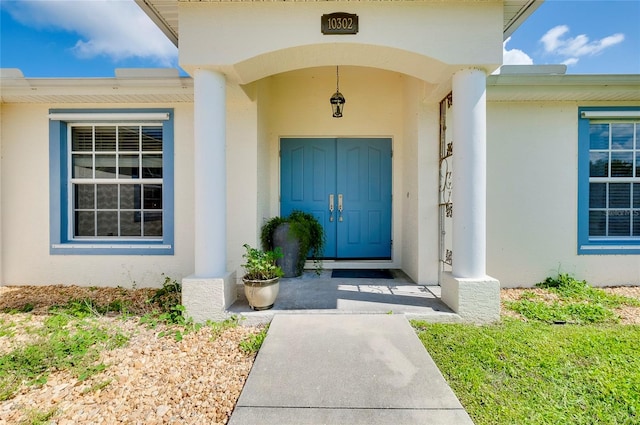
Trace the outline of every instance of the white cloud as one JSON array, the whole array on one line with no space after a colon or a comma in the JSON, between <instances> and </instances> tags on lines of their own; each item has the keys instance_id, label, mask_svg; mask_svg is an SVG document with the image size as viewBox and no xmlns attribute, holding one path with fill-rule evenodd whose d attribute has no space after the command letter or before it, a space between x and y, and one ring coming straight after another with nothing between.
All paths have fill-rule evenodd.
<instances>
[{"instance_id":1,"label":"white cloud","mask_svg":"<svg viewBox=\"0 0 640 425\"><path fill-rule=\"evenodd\" d=\"M503 65L533 65L533 60L529 55L523 51L518 49L513 49L507 50L506 45L511 40L511 36L503 42Z\"/></svg>"},{"instance_id":2,"label":"white cloud","mask_svg":"<svg viewBox=\"0 0 640 425\"><path fill-rule=\"evenodd\" d=\"M557 26L551 29L546 33L542 37L540 41L543 43L546 52L552 52L556 51L561 44L560 39L563 35L569 32L569 27L565 25L560 25L562 26Z\"/></svg>"},{"instance_id":3,"label":"white cloud","mask_svg":"<svg viewBox=\"0 0 640 425\"><path fill-rule=\"evenodd\" d=\"M606 49L622 42L625 38L624 34L620 33L614 34L603 38L599 40L590 41L588 35L582 34L575 37L564 37L569 33L570 29L567 25L560 25L549 30L540 40L544 47L545 52L563 58L562 63L569 65L573 65L578 62L580 57L597 55Z\"/></svg>"},{"instance_id":4,"label":"white cloud","mask_svg":"<svg viewBox=\"0 0 640 425\"><path fill-rule=\"evenodd\" d=\"M571 66L577 64L579 60L578 58L568 58L561 63L568 66Z\"/></svg>"},{"instance_id":5,"label":"white cloud","mask_svg":"<svg viewBox=\"0 0 640 425\"><path fill-rule=\"evenodd\" d=\"M152 60L163 66L175 66L177 59L177 49L132 0L41 0L37 1L4 2L3 6L17 20L25 25L37 28L60 29L78 34L79 38L74 46L69 46L78 57L89 58L106 55L116 61L134 57Z\"/></svg>"}]
</instances>

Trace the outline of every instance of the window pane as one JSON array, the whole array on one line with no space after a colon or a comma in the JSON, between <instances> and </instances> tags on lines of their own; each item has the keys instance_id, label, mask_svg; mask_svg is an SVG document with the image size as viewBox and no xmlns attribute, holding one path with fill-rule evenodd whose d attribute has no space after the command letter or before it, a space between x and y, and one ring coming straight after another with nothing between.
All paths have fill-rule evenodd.
<instances>
[{"instance_id":1,"label":"window pane","mask_svg":"<svg viewBox=\"0 0 640 425\"><path fill-rule=\"evenodd\" d=\"M609 148L609 124L590 124L590 149L598 149L600 150Z\"/></svg>"},{"instance_id":2,"label":"window pane","mask_svg":"<svg viewBox=\"0 0 640 425\"><path fill-rule=\"evenodd\" d=\"M630 236L630 211L626 210L610 210L609 213L609 236Z\"/></svg>"},{"instance_id":3,"label":"window pane","mask_svg":"<svg viewBox=\"0 0 640 425\"><path fill-rule=\"evenodd\" d=\"M144 236L162 236L162 212L144 212Z\"/></svg>"},{"instance_id":4,"label":"window pane","mask_svg":"<svg viewBox=\"0 0 640 425\"><path fill-rule=\"evenodd\" d=\"M633 152L612 152L611 157L611 177L633 177Z\"/></svg>"},{"instance_id":5,"label":"window pane","mask_svg":"<svg viewBox=\"0 0 640 425\"><path fill-rule=\"evenodd\" d=\"M590 123L589 128L589 158L590 164L589 195L589 236L594 237L624 238L635 237L640 239L640 126L637 122L633 123L614 120L610 123Z\"/></svg>"},{"instance_id":6,"label":"window pane","mask_svg":"<svg viewBox=\"0 0 640 425\"><path fill-rule=\"evenodd\" d=\"M162 185L144 185L144 209L162 209Z\"/></svg>"},{"instance_id":7,"label":"window pane","mask_svg":"<svg viewBox=\"0 0 640 425\"><path fill-rule=\"evenodd\" d=\"M143 155L142 162L143 169L142 172L142 178L162 178L162 155L150 155L146 154L148 155Z\"/></svg>"},{"instance_id":8,"label":"window pane","mask_svg":"<svg viewBox=\"0 0 640 425\"><path fill-rule=\"evenodd\" d=\"M606 236L606 213L603 211L589 211L589 236Z\"/></svg>"},{"instance_id":9,"label":"window pane","mask_svg":"<svg viewBox=\"0 0 640 425\"><path fill-rule=\"evenodd\" d=\"M139 151L139 126L132 126L130 127L119 127L119 131L118 136L119 136L118 145L120 151Z\"/></svg>"},{"instance_id":10,"label":"window pane","mask_svg":"<svg viewBox=\"0 0 640 425\"><path fill-rule=\"evenodd\" d=\"M117 211L97 211L97 236L118 236L118 215Z\"/></svg>"},{"instance_id":11,"label":"window pane","mask_svg":"<svg viewBox=\"0 0 640 425\"><path fill-rule=\"evenodd\" d=\"M75 211L75 236L95 236L95 217L93 211Z\"/></svg>"},{"instance_id":12,"label":"window pane","mask_svg":"<svg viewBox=\"0 0 640 425\"><path fill-rule=\"evenodd\" d=\"M631 183L609 183L609 208L630 208L631 204Z\"/></svg>"},{"instance_id":13,"label":"window pane","mask_svg":"<svg viewBox=\"0 0 640 425\"><path fill-rule=\"evenodd\" d=\"M92 155L82 154L72 154L72 178L93 178L93 170Z\"/></svg>"},{"instance_id":14,"label":"window pane","mask_svg":"<svg viewBox=\"0 0 640 425\"><path fill-rule=\"evenodd\" d=\"M139 178L139 155L119 155L119 173L118 178Z\"/></svg>"},{"instance_id":15,"label":"window pane","mask_svg":"<svg viewBox=\"0 0 640 425\"><path fill-rule=\"evenodd\" d=\"M96 163L96 174L95 178L116 178L116 155L96 155L95 159Z\"/></svg>"},{"instance_id":16,"label":"window pane","mask_svg":"<svg viewBox=\"0 0 640 425\"><path fill-rule=\"evenodd\" d=\"M141 185L136 185L124 184L120 186L120 209L141 209L141 200L140 193Z\"/></svg>"},{"instance_id":17,"label":"window pane","mask_svg":"<svg viewBox=\"0 0 640 425\"><path fill-rule=\"evenodd\" d=\"M589 208L606 208L606 183L590 183L589 192Z\"/></svg>"},{"instance_id":18,"label":"window pane","mask_svg":"<svg viewBox=\"0 0 640 425\"><path fill-rule=\"evenodd\" d=\"M70 178L78 179L71 183L72 197L69 205L73 210L73 236L92 238L98 237L119 238L162 237L163 227L163 125L122 125L97 123L88 125L69 125L71 150L69 154L71 162ZM143 179L154 179L161 183L145 184Z\"/></svg>"},{"instance_id":19,"label":"window pane","mask_svg":"<svg viewBox=\"0 0 640 425\"><path fill-rule=\"evenodd\" d=\"M108 151L112 152L115 151L116 144L115 127L108 127L97 126L95 129L95 151Z\"/></svg>"},{"instance_id":20,"label":"window pane","mask_svg":"<svg viewBox=\"0 0 640 425\"><path fill-rule=\"evenodd\" d=\"M118 191L118 186L113 184L103 185L97 185L97 209L101 210L104 209L117 209Z\"/></svg>"},{"instance_id":21,"label":"window pane","mask_svg":"<svg viewBox=\"0 0 640 425\"><path fill-rule=\"evenodd\" d=\"M141 236L141 227L140 212L128 211L124 211L120 213L121 227L121 236Z\"/></svg>"},{"instance_id":22,"label":"window pane","mask_svg":"<svg viewBox=\"0 0 640 425\"><path fill-rule=\"evenodd\" d=\"M156 127L142 127L142 151L162 151L162 126Z\"/></svg>"},{"instance_id":23,"label":"window pane","mask_svg":"<svg viewBox=\"0 0 640 425\"><path fill-rule=\"evenodd\" d=\"M72 151L93 151L93 127L72 127Z\"/></svg>"},{"instance_id":24,"label":"window pane","mask_svg":"<svg viewBox=\"0 0 640 425\"><path fill-rule=\"evenodd\" d=\"M608 164L609 158L607 152L590 152L590 177L608 177Z\"/></svg>"},{"instance_id":25,"label":"window pane","mask_svg":"<svg viewBox=\"0 0 640 425\"><path fill-rule=\"evenodd\" d=\"M633 149L633 136L634 124L630 123L623 124L611 124L611 149Z\"/></svg>"},{"instance_id":26,"label":"window pane","mask_svg":"<svg viewBox=\"0 0 640 425\"><path fill-rule=\"evenodd\" d=\"M95 209L95 189L94 185L89 185L83 184L74 186L75 196L74 195L75 202L74 209Z\"/></svg>"}]
</instances>

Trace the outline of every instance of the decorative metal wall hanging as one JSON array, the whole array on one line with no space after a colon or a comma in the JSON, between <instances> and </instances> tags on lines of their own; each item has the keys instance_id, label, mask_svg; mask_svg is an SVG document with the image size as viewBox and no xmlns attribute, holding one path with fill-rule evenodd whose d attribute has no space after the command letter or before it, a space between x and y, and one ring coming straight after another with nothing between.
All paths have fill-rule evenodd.
<instances>
[{"instance_id":1,"label":"decorative metal wall hanging","mask_svg":"<svg viewBox=\"0 0 640 425\"><path fill-rule=\"evenodd\" d=\"M439 165L440 169L439 184L439 230L440 234L439 243L439 258L441 265L441 271L451 271L451 267L453 262L452 237L451 233L453 217L453 211L452 192L453 188L452 181L453 170L452 168L453 142L451 133L448 129L448 124L451 118L448 115L452 105L452 93L449 93L440 103L440 144Z\"/></svg>"}]
</instances>

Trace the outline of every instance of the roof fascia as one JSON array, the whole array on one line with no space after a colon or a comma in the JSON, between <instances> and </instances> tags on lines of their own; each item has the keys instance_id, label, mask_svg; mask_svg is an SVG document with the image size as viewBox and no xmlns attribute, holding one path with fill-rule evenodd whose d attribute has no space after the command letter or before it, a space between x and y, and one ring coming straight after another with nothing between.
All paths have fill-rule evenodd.
<instances>
[{"instance_id":1,"label":"roof fascia","mask_svg":"<svg viewBox=\"0 0 640 425\"><path fill-rule=\"evenodd\" d=\"M541 6L544 0L528 0L522 7L514 17L507 23L503 29L503 41L510 37L519 27L522 23L528 19L533 13L536 10Z\"/></svg>"},{"instance_id":2,"label":"roof fascia","mask_svg":"<svg viewBox=\"0 0 640 425\"><path fill-rule=\"evenodd\" d=\"M135 2L150 18L168 38L177 48L178 46L178 34L169 24L157 9L147 0L135 0Z\"/></svg>"}]
</instances>

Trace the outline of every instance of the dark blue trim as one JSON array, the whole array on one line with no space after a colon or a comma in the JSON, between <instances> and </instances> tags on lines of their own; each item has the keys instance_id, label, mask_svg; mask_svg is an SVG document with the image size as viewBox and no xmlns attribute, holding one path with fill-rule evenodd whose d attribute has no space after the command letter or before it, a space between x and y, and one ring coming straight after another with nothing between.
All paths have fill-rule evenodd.
<instances>
[{"instance_id":1,"label":"dark blue trim","mask_svg":"<svg viewBox=\"0 0 640 425\"><path fill-rule=\"evenodd\" d=\"M68 209L69 205L68 192L68 127L66 122L55 120L49 120L49 146L50 168L49 178L50 194L50 254L57 255L174 255L174 114L173 109L163 109L51 109L48 113L134 113L165 112L169 113L169 119L162 122L163 128L163 238L156 240L124 241L120 240L97 241L95 240L87 241L69 240L69 235Z\"/></svg>"},{"instance_id":2,"label":"dark blue trim","mask_svg":"<svg viewBox=\"0 0 640 425\"><path fill-rule=\"evenodd\" d=\"M582 112L589 111L640 111L640 107L579 107L578 112L578 223L578 254L593 255L613 254L618 255L640 254L640 241L633 241L616 238L612 238L593 240L589 239L589 172L590 166L589 159L590 137L590 118L582 118ZM615 122L616 118L610 118L610 120Z\"/></svg>"}]
</instances>

